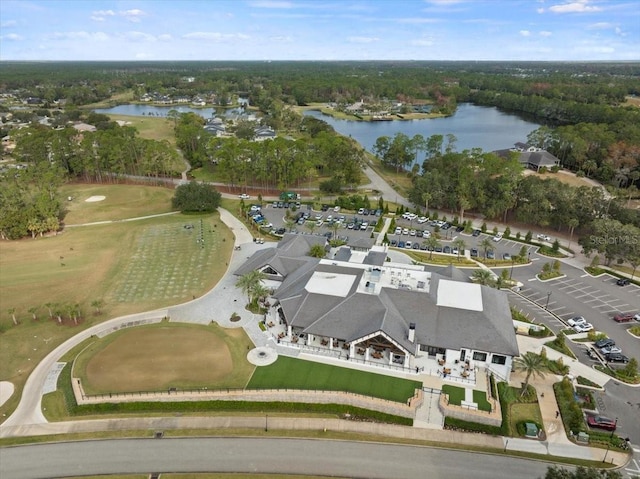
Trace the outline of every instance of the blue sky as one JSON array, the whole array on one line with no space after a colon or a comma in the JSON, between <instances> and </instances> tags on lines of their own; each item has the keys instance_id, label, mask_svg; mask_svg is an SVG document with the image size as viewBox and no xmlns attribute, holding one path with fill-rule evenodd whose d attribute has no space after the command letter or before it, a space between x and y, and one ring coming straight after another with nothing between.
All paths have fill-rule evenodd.
<instances>
[{"instance_id":1,"label":"blue sky","mask_svg":"<svg viewBox=\"0 0 640 479\"><path fill-rule=\"evenodd\" d=\"M104 1L0 0L0 59L5 60L422 60L536 60L551 61L640 60L640 2L636 0L297 0Z\"/></svg>"}]
</instances>

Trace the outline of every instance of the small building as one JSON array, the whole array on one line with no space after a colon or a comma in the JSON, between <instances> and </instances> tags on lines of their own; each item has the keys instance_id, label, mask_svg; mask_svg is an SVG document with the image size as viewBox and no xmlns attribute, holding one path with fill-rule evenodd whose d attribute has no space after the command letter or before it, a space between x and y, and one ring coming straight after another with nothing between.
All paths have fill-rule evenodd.
<instances>
[{"instance_id":1,"label":"small building","mask_svg":"<svg viewBox=\"0 0 640 479\"><path fill-rule=\"evenodd\" d=\"M518 161L526 168L539 172L542 167L549 169L560 166L560 160L550 153L545 150L519 142L512 148L493 151L493 153L502 158L509 158L511 155L518 154Z\"/></svg>"}]
</instances>

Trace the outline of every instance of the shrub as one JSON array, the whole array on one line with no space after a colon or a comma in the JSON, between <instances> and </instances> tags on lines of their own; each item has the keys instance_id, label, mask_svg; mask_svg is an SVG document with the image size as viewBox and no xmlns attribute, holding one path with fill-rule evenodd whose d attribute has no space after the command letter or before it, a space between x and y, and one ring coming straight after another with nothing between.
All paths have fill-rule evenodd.
<instances>
[{"instance_id":1,"label":"shrub","mask_svg":"<svg viewBox=\"0 0 640 479\"><path fill-rule=\"evenodd\" d=\"M564 378L563 380L553 385L554 390L565 428L565 430L569 431L575 434L581 431L585 431L586 427L584 423L584 419L582 411L578 404L575 400L573 386L571 382L568 378Z\"/></svg>"},{"instance_id":2,"label":"shrub","mask_svg":"<svg viewBox=\"0 0 640 479\"><path fill-rule=\"evenodd\" d=\"M488 425L472 422L462 420L450 417L445 417L444 428L446 429L467 432L475 432L494 435L498 436L502 434L502 428L495 426Z\"/></svg>"}]
</instances>

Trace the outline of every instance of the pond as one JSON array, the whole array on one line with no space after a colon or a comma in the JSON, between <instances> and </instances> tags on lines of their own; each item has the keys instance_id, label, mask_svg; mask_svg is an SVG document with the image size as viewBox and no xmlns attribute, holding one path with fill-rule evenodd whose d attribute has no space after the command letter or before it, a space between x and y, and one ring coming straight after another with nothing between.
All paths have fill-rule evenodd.
<instances>
[{"instance_id":1,"label":"pond","mask_svg":"<svg viewBox=\"0 0 640 479\"><path fill-rule=\"evenodd\" d=\"M370 122L336 119L317 111L307 111L306 114L325 121L341 134L353 138L370 152L379 136L385 136L393 137L397 133L403 133L410 137L420 133L425 139L436 134L444 135L452 134L457 138L456 149L460 151L478 147L485 151L490 151L513 147L516 142L526 142L527 135L531 132L540 127L540 125L501 111L494 107L482 107L466 103L459 105L455 114L449 117L417 120L402 120Z\"/></svg>"}]
</instances>

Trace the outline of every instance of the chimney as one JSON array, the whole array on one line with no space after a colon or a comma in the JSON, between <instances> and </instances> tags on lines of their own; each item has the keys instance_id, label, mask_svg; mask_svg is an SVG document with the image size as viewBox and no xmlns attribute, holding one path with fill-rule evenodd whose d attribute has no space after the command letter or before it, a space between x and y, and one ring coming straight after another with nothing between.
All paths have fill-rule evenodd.
<instances>
[{"instance_id":1,"label":"chimney","mask_svg":"<svg viewBox=\"0 0 640 479\"><path fill-rule=\"evenodd\" d=\"M415 323L410 323L409 327L409 331L408 340L412 343L416 342L415 341L415 330L416 326Z\"/></svg>"}]
</instances>

